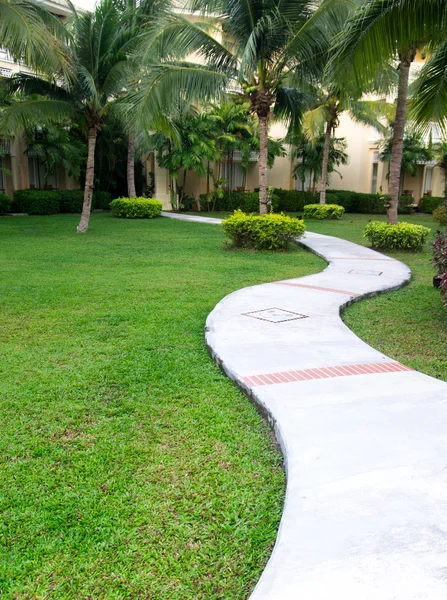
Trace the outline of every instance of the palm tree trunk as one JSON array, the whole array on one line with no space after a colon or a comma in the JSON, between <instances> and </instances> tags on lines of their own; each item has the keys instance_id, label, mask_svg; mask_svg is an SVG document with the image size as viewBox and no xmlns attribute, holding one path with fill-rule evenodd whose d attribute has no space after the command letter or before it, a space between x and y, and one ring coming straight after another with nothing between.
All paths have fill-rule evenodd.
<instances>
[{"instance_id":1,"label":"palm tree trunk","mask_svg":"<svg viewBox=\"0 0 447 600\"><path fill-rule=\"evenodd\" d=\"M135 180L135 144L133 138L129 137L128 142L127 170L127 176L128 196L129 198L136 197Z\"/></svg>"},{"instance_id":2,"label":"palm tree trunk","mask_svg":"<svg viewBox=\"0 0 447 600\"><path fill-rule=\"evenodd\" d=\"M260 215L267 214L268 210L267 203L267 179L268 157L268 116L258 116L259 120L260 153L259 154L259 191L260 211Z\"/></svg>"},{"instance_id":3,"label":"palm tree trunk","mask_svg":"<svg viewBox=\"0 0 447 600\"><path fill-rule=\"evenodd\" d=\"M77 228L77 233L85 233L88 231L94 185L95 150L97 134L97 125L92 125L89 130L88 141L88 151L84 197L82 212L80 222Z\"/></svg>"},{"instance_id":4,"label":"palm tree trunk","mask_svg":"<svg viewBox=\"0 0 447 600\"><path fill-rule=\"evenodd\" d=\"M398 224L398 213L399 191L403 149L403 142L406 120L407 104L408 86L411 63L415 53L408 51L405 56L401 56L401 61L399 67L399 80L397 102L395 121L393 131L392 148L392 152L390 164L390 170L389 189L390 201L387 213L387 222L390 224Z\"/></svg>"},{"instance_id":5,"label":"palm tree trunk","mask_svg":"<svg viewBox=\"0 0 447 600\"><path fill-rule=\"evenodd\" d=\"M326 193L328 172L329 160L330 146L331 142L332 124L332 113L327 122L326 128L324 150L323 155L322 172L321 176L320 195L320 204L326 204Z\"/></svg>"}]
</instances>

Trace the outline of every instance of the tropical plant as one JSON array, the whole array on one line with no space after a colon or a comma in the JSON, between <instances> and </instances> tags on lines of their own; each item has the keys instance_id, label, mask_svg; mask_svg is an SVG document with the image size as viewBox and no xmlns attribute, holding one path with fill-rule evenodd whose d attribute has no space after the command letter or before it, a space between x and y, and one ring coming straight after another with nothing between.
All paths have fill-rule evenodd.
<instances>
[{"instance_id":1,"label":"tropical plant","mask_svg":"<svg viewBox=\"0 0 447 600\"><path fill-rule=\"evenodd\" d=\"M159 130L151 136L150 142L155 151L159 166L168 170L171 180L171 201L173 208L178 209L182 208L186 193L185 187L188 173L193 172L202 178L207 175L209 162L221 160L221 152L217 146L213 129L210 129L210 123L208 115L199 113L189 106L183 106L172 119L173 131L172 135ZM181 184L179 181L181 170L183 174Z\"/></svg>"},{"instance_id":2,"label":"tropical plant","mask_svg":"<svg viewBox=\"0 0 447 600\"><path fill-rule=\"evenodd\" d=\"M403 192L405 174L411 174L414 178L417 174L418 165L422 162L426 162L432 160L432 153L425 143L423 135L419 132L410 130L404 134L401 166L399 180L399 197ZM392 132L393 128L391 127L388 137L382 142L379 157L381 161L390 165L392 159L393 149L393 137ZM390 166L389 166L387 176L388 180L390 176Z\"/></svg>"},{"instance_id":3,"label":"tropical plant","mask_svg":"<svg viewBox=\"0 0 447 600\"><path fill-rule=\"evenodd\" d=\"M444 204L447 204L447 140L444 139L439 142L433 145L433 149L432 147L434 157L437 161L437 166L443 171L444 179Z\"/></svg>"},{"instance_id":4,"label":"tropical plant","mask_svg":"<svg viewBox=\"0 0 447 600\"><path fill-rule=\"evenodd\" d=\"M427 40L438 41L442 38L445 27L447 0L365 0L349 19L344 29L336 40L334 55L329 67L332 80L337 82L340 87L355 81L357 87L365 89L390 62L395 61L398 65L398 78L396 112L393 131L393 147L390 168L389 194L391 199L387 217L389 223L397 223L398 217L399 184L400 180L404 135L407 113L408 84L411 64L415 57L417 49L423 47Z\"/></svg>"},{"instance_id":5,"label":"tropical plant","mask_svg":"<svg viewBox=\"0 0 447 600\"><path fill-rule=\"evenodd\" d=\"M325 158L326 139L325 135L321 135L314 141L309 141L305 135L301 134L295 136L289 134L286 140L292 145L291 158L297 161L293 169L293 177L300 180L302 184L302 191L304 191L304 187L307 176L310 175L310 183L311 191L315 192L316 183L322 178L324 156ZM329 175L334 172L338 173L336 167L348 164L348 155L345 151L347 146L345 138L336 138L331 136L329 142L329 153L327 158L326 177L326 184L328 183Z\"/></svg>"},{"instance_id":6,"label":"tropical plant","mask_svg":"<svg viewBox=\"0 0 447 600\"><path fill-rule=\"evenodd\" d=\"M190 7L218 17L223 25L221 29L211 22L192 22L182 15L171 14L160 21L143 37L139 57L147 67L147 72L139 80L138 89L132 92L129 103L137 108L139 122L151 124L166 107L167 97L186 98L189 102L211 100L224 93L230 82L235 93L249 104L250 110L257 118L259 125L259 180L260 214L266 214L267 206L268 129L270 120L275 116L299 124L305 105L305 94L293 86L301 74L311 75L322 68L325 58L323 50L333 32L328 24L343 3L336 3L325 0L322 8L316 11L316 3L309 0L267 0L262 3L252 0L236 3L232 0L198 0ZM198 54L205 59L205 64L197 64L180 61L184 56ZM155 49L162 58L158 64L154 64Z\"/></svg>"},{"instance_id":7,"label":"tropical plant","mask_svg":"<svg viewBox=\"0 0 447 600\"><path fill-rule=\"evenodd\" d=\"M36 156L43 162L45 171L45 179L55 172L57 166L62 165L66 170L68 175L78 180L80 176L81 165L85 162L86 156L86 145L76 135L72 135L69 128L63 127L59 125L50 125L42 127L35 127L25 130L24 135L26 146L25 154L28 156Z\"/></svg>"},{"instance_id":8,"label":"tropical plant","mask_svg":"<svg viewBox=\"0 0 447 600\"><path fill-rule=\"evenodd\" d=\"M19 74L8 81L9 89L23 92L28 98L5 109L2 116L2 130L10 135L33 126L70 120L81 124L86 135L88 147L83 211L77 230L81 234L88 231L94 181L95 149L98 133L111 106L119 96L128 72L124 49L127 39L121 35L119 30L120 12L113 0L104 0L95 7L94 13L74 14L70 27L71 42L67 48L71 62L69 75L57 81L53 81L43 76L34 76ZM33 94L39 94L38 99L29 96Z\"/></svg>"}]
</instances>

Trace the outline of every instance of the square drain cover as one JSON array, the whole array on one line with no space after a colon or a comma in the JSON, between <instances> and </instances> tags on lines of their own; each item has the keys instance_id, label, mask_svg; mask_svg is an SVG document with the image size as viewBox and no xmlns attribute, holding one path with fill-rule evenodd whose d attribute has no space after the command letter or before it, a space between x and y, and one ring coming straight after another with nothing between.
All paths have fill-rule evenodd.
<instances>
[{"instance_id":1,"label":"square drain cover","mask_svg":"<svg viewBox=\"0 0 447 600\"><path fill-rule=\"evenodd\" d=\"M251 317L257 319L274 323L279 323L306 318L309 316L277 308L269 308L256 311L245 313L241 313L245 316Z\"/></svg>"}]
</instances>

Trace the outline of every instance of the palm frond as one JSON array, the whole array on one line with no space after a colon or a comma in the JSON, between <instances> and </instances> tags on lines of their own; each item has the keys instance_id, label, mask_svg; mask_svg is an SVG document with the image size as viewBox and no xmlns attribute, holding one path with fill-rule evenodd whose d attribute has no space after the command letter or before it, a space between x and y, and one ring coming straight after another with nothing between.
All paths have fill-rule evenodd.
<instances>
[{"instance_id":1,"label":"palm frond","mask_svg":"<svg viewBox=\"0 0 447 600\"><path fill-rule=\"evenodd\" d=\"M65 122L75 116L75 111L70 103L63 101L43 99L31 99L21 102L14 103L0 112L0 130L1 134L7 137L16 135L28 129L44 124Z\"/></svg>"},{"instance_id":2,"label":"palm frond","mask_svg":"<svg viewBox=\"0 0 447 600\"><path fill-rule=\"evenodd\" d=\"M412 92L412 99L410 113L410 118L412 118L423 126L433 122L439 121L446 129L447 109L447 42L440 45L421 70L420 76L415 83Z\"/></svg>"},{"instance_id":3,"label":"palm frond","mask_svg":"<svg viewBox=\"0 0 447 600\"><path fill-rule=\"evenodd\" d=\"M303 117L302 124L302 130L307 139L312 141L317 139L322 134L329 115L328 107L324 104L312 110L306 112Z\"/></svg>"}]
</instances>

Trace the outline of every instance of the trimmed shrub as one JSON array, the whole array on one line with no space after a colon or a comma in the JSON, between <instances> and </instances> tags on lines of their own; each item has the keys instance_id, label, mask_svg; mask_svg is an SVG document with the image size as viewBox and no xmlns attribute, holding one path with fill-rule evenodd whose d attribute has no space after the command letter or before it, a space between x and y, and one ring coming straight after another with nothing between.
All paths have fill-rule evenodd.
<instances>
[{"instance_id":1,"label":"trimmed shrub","mask_svg":"<svg viewBox=\"0 0 447 600\"><path fill-rule=\"evenodd\" d=\"M371 244L375 248L379 249L392 250L419 251L427 240L431 230L420 225L415 225L404 222L394 225L383 222L376 221L372 221L364 228L364 236Z\"/></svg>"},{"instance_id":2,"label":"trimmed shrub","mask_svg":"<svg viewBox=\"0 0 447 600\"><path fill-rule=\"evenodd\" d=\"M56 191L36 190L28 189L26 190L18 190L14 192L14 202L19 212L23 212L32 215L47 215L59 213L60 209L60 193Z\"/></svg>"},{"instance_id":3,"label":"trimmed shrub","mask_svg":"<svg viewBox=\"0 0 447 600\"><path fill-rule=\"evenodd\" d=\"M312 204L304 206L304 219L311 218L320 220L327 219L341 219L341 218L345 211L344 207L340 206L336 204Z\"/></svg>"},{"instance_id":4,"label":"trimmed shrub","mask_svg":"<svg viewBox=\"0 0 447 600\"><path fill-rule=\"evenodd\" d=\"M291 242L303 235L305 231L305 224L300 220L289 217L282 214L269 214L261 216L255 216L247 215L240 210L236 210L232 216L222 222L222 226L226 234L232 241L234 246L238 248L252 248L258 250L269 250L286 249Z\"/></svg>"},{"instance_id":5,"label":"trimmed shrub","mask_svg":"<svg viewBox=\"0 0 447 600\"><path fill-rule=\"evenodd\" d=\"M0 193L0 214L4 214L10 212L12 202L10 197L4 193Z\"/></svg>"},{"instance_id":6,"label":"trimmed shrub","mask_svg":"<svg viewBox=\"0 0 447 600\"><path fill-rule=\"evenodd\" d=\"M383 197L377 194L371 194L345 190L328 190L327 195L333 194L337 197L336 204L344 207L346 213L375 214L386 214L386 208L384 204ZM411 214L412 209L409 205L413 203L414 199L410 196L401 196L398 209L399 214Z\"/></svg>"},{"instance_id":7,"label":"trimmed shrub","mask_svg":"<svg viewBox=\"0 0 447 600\"><path fill-rule=\"evenodd\" d=\"M437 273L440 277L440 284L441 296L445 307L447 308L447 231L437 231L435 237L433 244L431 246L433 254L432 262L434 265Z\"/></svg>"},{"instance_id":8,"label":"trimmed shrub","mask_svg":"<svg viewBox=\"0 0 447 600\"><path fill-rule=\"evenodd\" d=\"M93 195L95 206L97 208L105 210L110 210L110 205L112 200L112 196L109 192L101 191L95 191Z\"/></svg>"},{"instance_id":9,"label":"trimmed shrub","mask_svg":"<svg viewBox=\"0 0 447 600\"><path fill-rule=\"evenodd\" d=\"M112 214L117 217L126 218L153 218L161 214L163 205L161 201L152 198L134 197L132 198L117 198L110 203Z\"/></svg>"},{"instance_id":10,"label":"trimmed shrub","mask_svg":"<svg viewBox=\"0 0 447 600\"><path fill-rule=\"evenodd\" d=\"M280 188L275 188L274 193L278 198L278 206L277 210L287 212L299 212L303 210L305 205L318 202L319 194L305 191L295 190L287 190Z\"/></svg>"},{"instance_id":11,"label":"trimmed shrub","mask_svg":"<svg viewBox=\"0 0 447 600\"><path fill-rule=\"evenodd\" d=\"M84 194L84 190L62 190L58 192L60 197L60 213L81 213L83 204ZM92 209L93 207L93 200L92 202Z\"/></svg>"},{"instance_id":12,"label":"trimmed shrub","mask_svg":"<svg viewBox=\"0 0 447 600\"><path fill-rule=\"evenodd\" d=\"M432 213L444 203L444 197L423 196L419 203L419 211L426 213Z\"/></svg>"},{"instance_id":13,"label":"trimmed shrub","mask_svg":"<svg viewBox=\"0 0 447 600\"><path fill-rule=\"evenodd\" d=\"M440 206L440 207L433 211L433 216L436 221L440 223L441 226L447 226L447 206Z\"/></svg>"}]
</instances>

